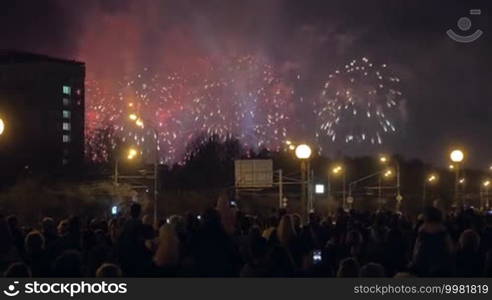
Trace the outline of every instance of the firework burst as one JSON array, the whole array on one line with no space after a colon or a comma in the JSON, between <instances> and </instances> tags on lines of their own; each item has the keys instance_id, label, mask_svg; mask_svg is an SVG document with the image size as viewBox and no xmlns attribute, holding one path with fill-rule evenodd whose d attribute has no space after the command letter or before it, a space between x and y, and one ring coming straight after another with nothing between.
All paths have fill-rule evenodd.
<instances>
[{"instance_id":1,"label":"firework burst","mask_svg":"<svg viewBox=\"0 0 492 300\"><path fill-rule=\"evenodd\" d=\"M154 151L151 143L157 143L159 159L162 163L170 163L179 162L184 158L187 146L193 139L201 135L216 135L223 139L232 137L240 139L245 145L252 148L263 147L269 149L278 149L287 135L290 116L292 110L291 99L294 92L279 76L271 65L261 62L253 56L245 56L211 68L202 74L195 74L186 77L181 74L172 72L161 75L145 69L134 77L125 79L115 93L107 93L94 81L87 81L87 142L88 156L93 160L107 160L110 151L115 149L118 142L130 143L148 150L143 153L148 156ZM144 126L138 127L127 119L130 114L137 114L144 122ZM108 132L101 136L102 128L109 128Z\"/></svg>"},{"instance_id":2,"label":"firework burst","mask_svg":"<svg viewBox=\"0 0 492 300\"><path fill-rule=\"evenodd\" d=\"M341 140L346 143L359 143L382 144L385 135L397 133L397 124L401 114L399 108L401 104L402 94L399 88L400 79L392 74L386 64L378 65L371 62L364 56L361 60L354 59L341 70L337 70L329 76L323 87L320 97L315 103L315 112L318 122L316 137L321 141L328 139L333 142Z\"/></svg>"},{"instance_id":3,"label":"firework burst","mask_svg":"<svg viewBox=\"0 0 492 300\"><path fill-rule=\"evenodd\" d=\"M205 79L203 83L198 90L193 100L192 112L195 127L208 134L213 134L225 137L237 137L248 147L264 147L268 149L278 149L288 133L287 127L291 111L291 100L294 90L282 81L271 65L262 63L252 55L233 59L230 63L212 71L215 77Z\"/></svg>"}]
</instances>

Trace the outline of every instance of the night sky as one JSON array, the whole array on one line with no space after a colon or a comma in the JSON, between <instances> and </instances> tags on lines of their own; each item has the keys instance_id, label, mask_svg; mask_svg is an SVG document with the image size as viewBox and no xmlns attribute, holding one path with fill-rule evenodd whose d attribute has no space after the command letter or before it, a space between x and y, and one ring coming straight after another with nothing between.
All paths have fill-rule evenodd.
<instances>
[{"instance_id":1,"label":"night sky","mask_svg":"<svg viewBox=\"0 0 492 300\"><path fill-rule=\"evenodd\" d=\"M325 145L329 153L357 155L381 152L398 152L409 158L419 158L431 163L442 165L447 162L447 152L452 146L463 145L468 155L467 164L485 169L492 161L492 51L490 17L492 3L488 1L396 1L258 0L173 0L81 0L77 1L51 0L5 0L0 3L0 48L32 51L86 62L88 76L104 86L116 85L116 81L147 68L161 72L165 70L179 70L184 73L192 73L203 67L203 61L219 61L226 57L250 55L260 57L286 78L298 78L295 82L296 96L309 101L317 97L328 75L354 58L367 57L374 61L388 65L401 80L400 89L404 95L399 107L398 128L396 134L387 136L382 145L335 143ZM456 22L460 17L469 16L469 9L482 9L482 16L470 16L473 22L471 30L482 29L485 35L471 44L461 44L453 41L444 33L451 28L458 32ZM313 118L301 110L291 119L301 133L309 130Z\"/></svg>"}]
</instances>

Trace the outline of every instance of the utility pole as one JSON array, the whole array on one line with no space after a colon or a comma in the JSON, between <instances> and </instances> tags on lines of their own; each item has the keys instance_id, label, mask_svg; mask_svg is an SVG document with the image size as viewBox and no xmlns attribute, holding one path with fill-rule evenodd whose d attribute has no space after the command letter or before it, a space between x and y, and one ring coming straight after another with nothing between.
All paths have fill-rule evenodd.
<instances>
[{"instance_id":1,"label":"utility pole","mask_svg":"<svg viewBox=\"0 0 492 300\"><path fill-rule=\"evenodd\" d=\"M282 169L279 169L279 179L278 183L279 191L278 189L279 197L279 208L282 208L283 206L283 178Z\"/></svg>"}]
</instances>

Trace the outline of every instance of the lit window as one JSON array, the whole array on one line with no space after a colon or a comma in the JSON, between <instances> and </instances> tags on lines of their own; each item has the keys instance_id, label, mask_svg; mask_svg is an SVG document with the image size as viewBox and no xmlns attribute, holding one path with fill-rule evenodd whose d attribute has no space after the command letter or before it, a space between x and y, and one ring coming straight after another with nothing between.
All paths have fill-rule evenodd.
<instances>
[{"instance_id":1,"label":"lit window","mask_svg":"<svg viewBox=\"0 0 492 300\"><path fill-rule=\"evenodd\" d=\"M68 159L64 158L63 160L62 158L62 163L63 165L67 165L69 161Z\"/></svg>"},{"instance_id":2,"label":"lit window","mask_svg":"<svg viewBox=\"0 0 492 300\"><path fill-rule=\"evenodd\" d=\"M69 98L63 98L63 105L65 106L69 106L71 101L70 100Z\"/></svg>"},{"instance_id":3,"label":"lit window","mask_svg":"<svg viewBox=\"0 0 492 300\"><path fill-rule=\"evenodd\" d=\"M71 93L71 87L69 86L65 86L64 84L63 89L63 94L68 95L72 94Z\"/></svg>"},{"instance_id":4,"label":"lit window","mask_svg":"<svg viewBox=\"0 0 492 300\"><path fill-rule=\"evenodd\" d=\"M63 135L63 142L65 143L69 143L70 141L70 136L68 135Z\"/></svg>"},{"instance_id":5,"label":"lit window","mask_svg":"<svg viewBox=\"0 0 492 300\"><path fill-rule=\"evenodd\" d=\"M71 112L67 110L63 110L63 118L70 119L71 117Z\"/></svg>"},{"instance_id":6,"label":"lit window","mask_svg":"<svg viewBox=\"0 0 492 300\"><path fill-rule=\"evenodd\" d=\"M72 130L71 129L70 123L67 122L63 122L63 130L68 131Z\"/></svg>"}]
</instances>

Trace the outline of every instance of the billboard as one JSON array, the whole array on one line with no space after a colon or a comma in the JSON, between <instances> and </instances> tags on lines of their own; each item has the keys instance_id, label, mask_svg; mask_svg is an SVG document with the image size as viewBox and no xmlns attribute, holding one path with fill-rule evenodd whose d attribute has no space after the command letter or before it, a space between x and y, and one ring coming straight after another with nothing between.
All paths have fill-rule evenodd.
<instances>
[{"instance_id":1,"label":"billboard","mask_svg":"<svg viewBox=\"0 0 492 300\"><path fill-rule=\"evenodd\" d=\"M263 159L259 160L252 159L250 160L235 160L235 186L238 188L265 188L273 186L273 164L272 160Z\"/></svg>"}]
</instances>

